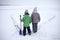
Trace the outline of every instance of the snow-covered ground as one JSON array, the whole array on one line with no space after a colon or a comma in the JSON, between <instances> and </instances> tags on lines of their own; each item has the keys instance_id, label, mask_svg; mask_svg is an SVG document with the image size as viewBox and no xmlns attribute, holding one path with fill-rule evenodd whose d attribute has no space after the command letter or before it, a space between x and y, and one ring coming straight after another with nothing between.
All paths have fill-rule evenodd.
<instances>
[{"instance_id":1,"label":"snow-covered ground","mask_svg":"<svg viewBox=\"0 0 60 40\"><path fill-rule=\"evenodd\" d=\"M25 0L27 1L21 0L16 1L18 0L13 1L15 0L11 1L13 0L4 0L6 1L3 0L1 1L0 2L0 40L60 40L60 20L59 16L60 18L59 10L60 12L59 5L59 1L57 0L36 0L38 1L32 0L34 1L30 0L31 1ZM14 18L17 23L15 23L19 25L19 15L22 15L23 18L23 15L26 9L28 9L28 10L30 14L31 17L31 14L35 6L37 6L38 10L38 11L40 14L41 18L41 22L39 22L38 28L38 32L36 33L32 33L32 35L31 36L27 35L25 36L19 35L19 34L14 26L12 21L11 16ZM30 25L31 27L32 30L32 25ZM13 4L13 2L14 2L14 3ZM4 6L3 7L3 5L4 5Z\"/></svg>"}]
</instances>

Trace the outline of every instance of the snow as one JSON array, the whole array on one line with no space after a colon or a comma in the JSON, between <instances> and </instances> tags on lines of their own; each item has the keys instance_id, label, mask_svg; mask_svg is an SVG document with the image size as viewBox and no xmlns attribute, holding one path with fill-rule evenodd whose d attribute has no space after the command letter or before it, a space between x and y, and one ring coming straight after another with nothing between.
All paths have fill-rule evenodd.
<instances>
[{"instance_id":1,"label":"snow","mask_svg":"<svg viewBox=\"0 0 60 40\"><path fill-rule=\"evenodd\" d=\"M5 4L8 4L9 6L2 6L0 5L0 40L60 40L60 18L59 17L60 17L59 11L60 11L60 9L59 9L59 1L58 0L37 0L37 1L35 1L34 0L32 2L31 1L29 2L28 0L25 1L23 0L20 1L20 0L17 1L17 0L16 1L13 0L13 1L12 0L5 0L6 1L2 0L2 2L0 1L0 4L4 4L5 5ZM19 15L22 15L22 18L26 9L28 9L29 12L31 17L32 10L33 11L34 7L37 6L38 7L38 11L40 13L40 16L41 16L41 22L39 22L39 24L38 24L38 32L37 33L32 33L32 35L28 35L28 34L26 36L23 36L23 35L19 35L18 31L16 30L16 28L14 27L12 19L11 19L11 16L15 19L17 25L18 24L19 25ZM31 30L32 30L32 25L30 25L31 26ZM26 1L27 1L27 2ZM14 3L13 2L14 2ZM31 3L30 2L31 2ZM37 4L36 3L37 3ZM20 5L19 5L20 4ZM23 25L22 26L23 26Z\"/></svg>"}]
</instances>

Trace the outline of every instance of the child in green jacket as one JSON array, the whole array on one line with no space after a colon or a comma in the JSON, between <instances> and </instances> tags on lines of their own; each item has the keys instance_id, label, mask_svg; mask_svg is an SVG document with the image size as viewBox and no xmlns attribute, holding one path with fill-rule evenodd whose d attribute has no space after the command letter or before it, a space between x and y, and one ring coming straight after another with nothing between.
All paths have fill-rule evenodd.
<instances>
[{"instance_id":1,"label":"child in green jacket","mask_svg":"<svg viewBox=\"0 0 60 40\"><path fill-rule=\"evenodd\" d=\"M23 30L23 34L25 37L26 33L26 28L28 30L28 34L31 35L30 24L32 21L31 22L31 17L29 15L28 10L26 10L25 13L24 17L20 20L23 22L23 27L24 25Z\"/></svg>"}]
</instances>

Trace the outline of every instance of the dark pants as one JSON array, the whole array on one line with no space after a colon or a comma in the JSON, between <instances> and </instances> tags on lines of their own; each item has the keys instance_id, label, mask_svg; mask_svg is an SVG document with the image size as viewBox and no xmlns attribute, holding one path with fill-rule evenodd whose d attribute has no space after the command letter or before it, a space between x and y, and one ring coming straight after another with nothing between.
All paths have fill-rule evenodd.
<instances>
[{"instance_id":1,"label":"dark pants","mask_svg":"<svg viewBox=\"0 0 60 40\"><path fill-rule=\"evenodd\" d=\"M32 28L34 33L38 32L37 31L37 23L32 23L33 28L32 26Z\"/></svg>"},{"instance_id":2,"label":"dark pants","mask_svg":"<svg viewBox=\"0 0 60 40\"><path fill-rule=\"evenodd\" d=\"M26 28L27 28L29 36L30 34L31 36L31 32L30 27L24 27L23 30L23 34L25 37L26 33Z\"/></svg>"}]
</instances>

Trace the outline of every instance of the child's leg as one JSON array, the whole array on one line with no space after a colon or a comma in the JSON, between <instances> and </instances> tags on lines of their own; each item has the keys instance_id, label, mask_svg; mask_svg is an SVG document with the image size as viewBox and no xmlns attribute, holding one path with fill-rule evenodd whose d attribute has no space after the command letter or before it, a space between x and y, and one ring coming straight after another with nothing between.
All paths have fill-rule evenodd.
<instances>
[{"instance_id":1,"label":"child's leg","mask_svg":"<svg viewBox=\"0 0 60 40\"><path fill-rule=\"evenodd\" d=\"M33 28L33 32L36 33L37 31L37 23L33 23L33 27L31 28Z\"/></svg>"},{"instance_id":2,"label":"child's leg","mask_svg":"<svg viewBox=\"0 0 60 40\"><path fill-rule=\"evenodd\" d=\"M24 27L23 32L24 37L26 34L26 27Z\"/></svg>"},{"instance_id":3,"label":"child's leg","mask_svg":"<svg viewBox=\"0 0 60 40\"><path fill-rule=\"evenodd\" d=\"M27 27L27 29L30 36L31 34L31 32L30 27Z\"/></svg>"}]
</instances>

